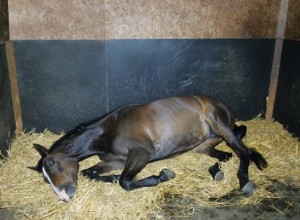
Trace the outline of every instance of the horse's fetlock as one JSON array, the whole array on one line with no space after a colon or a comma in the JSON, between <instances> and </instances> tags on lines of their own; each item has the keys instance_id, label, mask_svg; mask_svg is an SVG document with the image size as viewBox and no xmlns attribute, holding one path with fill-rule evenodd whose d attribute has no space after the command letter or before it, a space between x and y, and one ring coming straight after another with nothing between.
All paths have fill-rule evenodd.
<instances>
[{"instance_id":1,"label":"horse's fetlock","mask_svg":"<svg viewBox=\"0 0 300 220\"><path fill-rule=\"evenodd\" d=\"M239 171L237 174L237 177L240 179L248 179L248 174L247 174L244 172Z\"/></svg>"},{"instance_id":2,"label":"horse's fetlock","mask_svg":"<svg viewBox=\"0 0 300 220\"><path fill-rule=\"evenodd\" d=\"M242 172L238 172L237 176L239 180L240 188L242 188L246 185L249 180L249 177L247 173Z\"/></svg>"}]
</instances>

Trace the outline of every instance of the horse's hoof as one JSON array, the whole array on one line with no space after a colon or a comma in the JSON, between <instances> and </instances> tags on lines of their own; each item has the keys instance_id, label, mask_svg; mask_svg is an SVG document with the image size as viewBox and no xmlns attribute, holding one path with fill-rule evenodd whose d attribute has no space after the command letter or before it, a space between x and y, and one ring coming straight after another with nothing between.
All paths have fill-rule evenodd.
<instances>
[{"instance_id":1,"label":"horse's hoof","mask_svg":"<svg viewBox=\"0 0 300 220\"><path fill-rule=\"evenodd\" d=\"M95 178L93 177L98 176L97 173L97 171L93 170L85 169L87 170L83 170L80 172L82 176L86 177L87 178Z\"/></svg>"},{"instance_id":2,"label":"horse's hoof","mask_svg":"<svg viewBox=\"0 0 300 220\"><path fill-rule=\"evenodd\" d=\"M80 170L80 174L83 176L86 176L90 173L86 170L82 170L81 172Z\"/></svg>"},{"instance_id":3,"label":"horse's hoof","mask_svg":"<svg viewBox=\"0 0 300 220\"><path fill-rule=\"evenodd\" d=\"M112 183L119 183L120 176L118 175L119 176L113 175L112 176Z\"/></svg>"},{"instance_id":4,"label":"horse's hoof","mask_svg":"<svg viewBox=\"0 0 300 220\"><path fill-rule=\"evenodd\" d=\"M242 190L245 194L250 196L251 195L253 194L255 190L255 186L253 182L251 181L249 181L242 189Z\"/></svg>"},{"instance_id":5,"label":"horse's hoof","mask_svg":"<svg viewBox=\"0 0 300 220\"><path fill-rule=\"evenodd\" d=\"M218 171L215 176L214 178L216 181L220 181L224 179L224 172L222 171Z\"/></svg>"},{"instance_id":6,"label":"horse's hoof","mask_svg":"<svg viewBox=\"0 0 300 220\"><path fill-rule=\"evenodd\" d=\"M169 169L164 169L160 171L159 180L162 182L170 180L175 178L176 176L175 172Z\"/></svg>"},{"instance_id":7,"label":"horse's hoof","mask_svg":"<svg viewBox=\"0 0 300 220\"><path fill-rule=\"evenodd\" d=\"M81 175L86 177L87 176L92 174L93 173L88 170L83 170L79 172L81 173Z\"/></svg>"}]
</instances>

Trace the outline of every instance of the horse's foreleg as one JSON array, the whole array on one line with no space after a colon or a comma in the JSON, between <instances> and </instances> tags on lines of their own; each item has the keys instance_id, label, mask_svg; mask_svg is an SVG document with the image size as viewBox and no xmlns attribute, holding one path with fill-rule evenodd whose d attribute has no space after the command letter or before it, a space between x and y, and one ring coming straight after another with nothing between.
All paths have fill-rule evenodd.
<instances>
[{"instance_id":1,"label":"horse's foreleg","mask_svg":"<svg viewBox=\"0 0 300 220\"><path fill-rule=\"evenodd\" d=\"M81 171L81 174L86 177L92 179L96 179L101 174L110 172L115 170L122 169L124 166L124 162L115 160L111 160L113 161L102 161L91 167L87 169ZM112 182L110 181L104 181L107 182ZM105 180L100 180L103 181Z\"/></svg>"},{"instance_id":2,"label":"horse's foreleg","mask_svg":"<svg viewBox=\"0 0 300 220\"><path fill-rule=\"evenodd\" d=\"M119 181L121 175L116 175L114 174L103 176L92 174L88 174L90 175L86 175L85 177L92 180L99 181L103 182L116 183Z\"/></svg>"},{"instance_id":3,"label":"horse's foreleg","mask_svg":"<svg viewBox=\"0 0 300 220\"><path fill-rule=\"evenodd\" d=\"M135 149L137 150L133 150L129 153L127 162L123 171L120 178L119 182L122 188L128 191L144 187L148 187L157 185L158 183L167 181L171 179L175 178L175 173L172 171L168 169L163 169L158 176L153 175L140 180L134 180L134 178L148 163L150 161L151 153L144 149Z\"/></svg>"}]
</instances>

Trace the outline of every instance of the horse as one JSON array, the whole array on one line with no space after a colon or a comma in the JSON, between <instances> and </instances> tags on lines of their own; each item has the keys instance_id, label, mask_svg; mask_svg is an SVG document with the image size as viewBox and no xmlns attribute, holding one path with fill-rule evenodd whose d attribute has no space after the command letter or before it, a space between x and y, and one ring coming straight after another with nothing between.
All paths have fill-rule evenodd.
<instances>
[{"instance_id":1,"label":"horse","mask_svg":"<svg viewBox=\"0 0 300 220\"><path fill-rule=\"evenodd\" d=\"M218 161L207 169L215 181L224 179L224 174L221 170L220 163L228 160L232 157L232 153L218 150L214 148L224 140L240 160L237 175L241 191L248 195L253 194L255 187L253 182L249 180L248 168L252 160L260 171L267 167L267 161L256 149L247 147L242 140L246 133L248 127L236 125L233 112L224 104L210 97L201 95L172 97L159 100L146 104L122 106L109 113L88 122L80 124L53 143L49 149L39 144L34 144L34 148L38 151L41 157L36 165L30 168L43 174L45 181L50 183L57 196L62 200L67 201L74 197L76 190L79 167L79 162L94 155L98 155L100 162L87 169L80 171L83 176L92 180L114 183L118 182L124 190L129 191L145 187L150 187L175 178L176 174L170 169L162 169L158 175L154 175L141 179L135 179L136 175L149 163L175 156L191 150L216 158ZM114 170L122 170L121 174L104 174Z\"/></svg>"}]
</instances>

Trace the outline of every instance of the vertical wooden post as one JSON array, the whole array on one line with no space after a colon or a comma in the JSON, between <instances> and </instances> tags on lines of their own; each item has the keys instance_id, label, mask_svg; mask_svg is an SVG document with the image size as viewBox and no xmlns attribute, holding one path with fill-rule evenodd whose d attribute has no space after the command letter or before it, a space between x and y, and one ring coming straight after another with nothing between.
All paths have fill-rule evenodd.
<instances>
[{"instance_id":1,"label":"vertical wooden post","mask_svg":"<svg viewBox=\"0 0 300 220\"><path fill-rule=\"evenodd\" d=\"M5 43L6 48L6 52L8 67L9 75L10 77L11 87L12 101L14 112L16 127L16 133L22 132L23 131L23 127L21 109L19 94L18 84L17 79L16 70L15 55L14 57L13 42L9 41Z\"/></svg>"},{"instance_id":2,"label":"vertical wooden post","mask_svg":"<svg viewBox=\"0 0 300 220\"><path fill-rule=\"evenodd\" d=\"M266 118L268 121L272 121L273 115L274 105L275 103L277 86L280 67L281 58L283 42L286 24L286 20L289 0L281 0L281 3L279 15L277 30L275 44L273 59L271 75L270 83L269 88L269 92L267 100Z\"/></svg>"},{"instance_id":3,"label":"vertical wooden post","mask_svg":"<svg viewBox=\"0 0 300 220\"><path fill-rule=\"evenodd\" d=\"M9 29L8 24L9 26L8 19L8 0L0 0L0 43L3 42L8 41L9 39Z\"/></svg>"},{"instance_id":4,"label":"vertical wooden post","mask_svg":"<svg viewBox=\"0 0 300 220\"><path fill-rule=\"evenodd\" d=\"M22 119L20 102L18 86L16 72L16 66L14 52L13 48L13 44L9 39L9 26L8 5L8 0L0 0L0 43L4 43L5 45L7 62L8 66L8 72L10 79L11 89L12 101L16 126L16 133L24 131L23 130L23 126Z\"/></svg>"}]
</instances>

